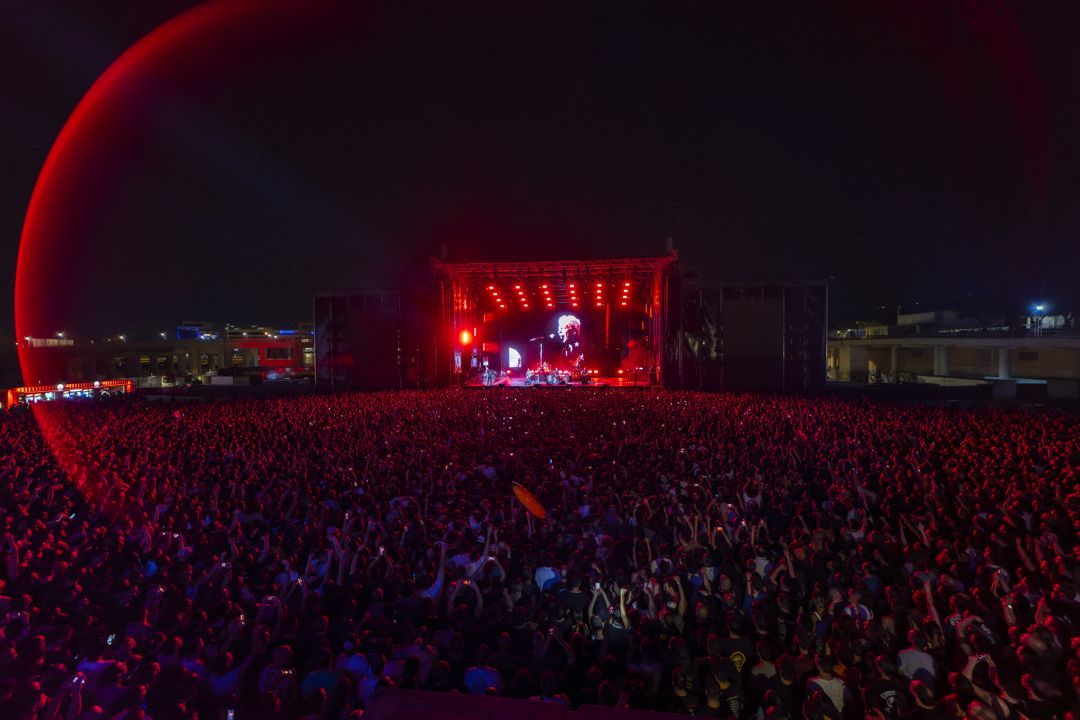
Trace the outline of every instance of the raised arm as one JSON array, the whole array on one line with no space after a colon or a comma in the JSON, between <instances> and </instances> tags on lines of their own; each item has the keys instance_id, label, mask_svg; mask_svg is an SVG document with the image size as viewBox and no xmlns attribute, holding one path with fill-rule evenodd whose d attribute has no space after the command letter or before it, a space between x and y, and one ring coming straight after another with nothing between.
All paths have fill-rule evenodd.
<instances>
[{"instance_id":1,"label":"raised arm","mask_svg":"<svg viewBox=\"0 0 1080 720\"><path fill-rule=\"evenodd\" d=\"M17 576L19 564L19 554L18 545L13 536L9 534L5 538L5 544L8 550L7 559L5 566L7 577L10 581L15 582Z\"/></svg>"},{"instance_id":2,"label":"raised arm","mask_svg":"<svg viewBox=\"0 0 1080 720\"><path fill-rule=\"evenodd\" d=\"M470 581L465 581L465 583L473 592L476 598L477 603L474 615L478 618L482 617L482 613L484 605L484 599L482 593L479 588L478 584Z\"/></svg>"},{"instance_id":3,"label":"raised arm","mask_svg":"<svg viewBox=\"0 0 1080 720\"><path fill-rule=\"evenodd\" d=\"M1033 572L1038 569L1025 548L1021 538L1017 537L1015 541L1016 550L1021 561L1027 570Z\"/></svg>"},{"instance_id":4,"label":"raised arm","mask_svg":"<svg viewBox=\"0 0 1080 720\"><path fill-rule=\"evenodd\" d=\"M939 628L944 628L941 618L934 599L931 582L928 580L923 580L923 588L926 595L927 604L933 621L937 624Z\"/></svg>"},{"instance_id":5,"label":"raised arm","mask_svg":"<svg viewBox=\"0 0 1080 720\"><path fill-rule=\"evenodd\" d=\"M441 548L439 564L435 580L432 587L435 589L436 596L432 599L437 602L438 598L442 591L445 576L446 560L447 546L445 542L440 542Z\"/></svg>"}]
</instances>

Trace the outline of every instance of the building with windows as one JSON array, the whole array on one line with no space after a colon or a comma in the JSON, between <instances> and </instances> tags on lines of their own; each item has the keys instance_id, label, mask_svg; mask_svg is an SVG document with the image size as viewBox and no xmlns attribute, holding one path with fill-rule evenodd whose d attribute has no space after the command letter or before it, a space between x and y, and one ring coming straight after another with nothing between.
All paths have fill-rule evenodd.
<instances>
[{"instance_id":1,"label":"building with windows","mask_svg":"<svg viewBox=\"0 0 1080 720\"><path fill-rule=\"evenodd\" d=\"M80 383L118 379L131 379L141 386L194 382L211 383L214 379L238 375L260 378L267 381L311 378L314 370L314 349L311 323L302 323L287 329L227 325L218 328L207 323L182 323L172 335L163 332L151 337L132 337L121 335L102 338L76 338L64 337L42 338L27 337L18 342L20 354L24 359L23 382L27 385L46 385Z\"/></svg>"},{"instance_id":2,"label":"building with windows","mask_svg":"<svg viewBox=\"0 0 1080 720\"><path fill-rule=\"evenodd\" d=\"M995 396L1003 398L1016 397L1021 386L1038 386L1021 390L1026 395L1053 398L1076 398L1080 392L1080 330L1071 314L1051 315L1032 315L1010 322L1003 319L977 320L954 311L899 314L893 323L862 323L831 331L827 345L827 375L832 381L880 384L914 383L947 386L991 385Z\"/></svg>"}]
</instances>

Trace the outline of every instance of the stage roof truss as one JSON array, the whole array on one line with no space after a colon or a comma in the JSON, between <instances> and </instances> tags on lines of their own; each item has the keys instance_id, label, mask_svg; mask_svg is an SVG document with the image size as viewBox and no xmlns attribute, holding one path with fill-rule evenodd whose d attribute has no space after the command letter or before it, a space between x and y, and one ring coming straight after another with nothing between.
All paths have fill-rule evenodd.
<instances>
[{"instance_id":1,"label":"stage roof truss","mask_svg":"<svg viewBox=\"0 0 1080 720\"><path fill-rule=\"evenodd\" d=\"M570 281L574 278L609 278L614 282L621 277L638 278L649 277L677 261L677 255L673 253L666 256L638 258L552 261L448 263L433 258L432 265L437 271L445 274L457 282L472 281L494 281L518 279L531 279L542 280L546 278Z\"/></svg>"}]
</instances>

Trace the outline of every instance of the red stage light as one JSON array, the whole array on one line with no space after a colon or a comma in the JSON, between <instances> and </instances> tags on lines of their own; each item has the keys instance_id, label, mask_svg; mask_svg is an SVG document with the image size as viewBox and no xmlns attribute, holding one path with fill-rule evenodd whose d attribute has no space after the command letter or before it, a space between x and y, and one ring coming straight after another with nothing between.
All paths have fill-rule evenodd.
<instances>
[{"instance_id":1,"label":"red stage light","mask_svg":"<svg viewBox=\"0 0 1080 720\"><path fill-rule=\"evenodd\" d=\"M569 283L568 287L570 288L574 288L575 286L575 284L573 283Z\"/></svg>"},{"instance_id":2,"label":"red stage light","mask_svg":"<svg viewBox=\"0 0 1080 720\"><path fill-rule=\"evenodd\" d=\"M572 302L571 305L573 308L577 308L578 307L578 303L576 302Z\"/></svg>"},{"instance_id":3,"label":"red stage light","mask_svg":"<svg viewBox=\"0 0 1080 720\"><path fill-rule=\"evenodd\" d=\"M596 286L597 288L601 288L603 287L603 283L597 283Z\"/></svg>"},{"instance_id":4,"label":"red stage light","mask_svg":"<svg viewBox=\"0 0 1080 720\"><path fill-rule=\"evenodd\" d=\"M515 284L514 287L514 289L519 289L522 287L518 284Z\"/></svg>"},{"instance_id":5,"label":"red stage light","mask_svg":"<svg viewBox=\"0 0 1080 720\"><path fill-rule=\"evenodd\" d=\"M490 285L486 288L489 290L494 290L494 286L492 285Z\"/></svg>"},{"instance_id":6,"label":"red stage light","mask_svg":"<svg viewBox=\"0 0 1080 720\"><path fill-rule=\"evenodd\" d=\"M621 302L622 307L623 306L627 306L627 302Z\"/></svg>"},{"instance_id":7,"label":"red stage light","mask_svg":"<svg viewBox=\"0 0 1080 720\"><path fill-rule=\"evenodd\" d=\"M462 330L460 334L461 345L467 345L471 343L473 339L473 336L471 332L467 330Z\"/></svg>"}]
</instances>

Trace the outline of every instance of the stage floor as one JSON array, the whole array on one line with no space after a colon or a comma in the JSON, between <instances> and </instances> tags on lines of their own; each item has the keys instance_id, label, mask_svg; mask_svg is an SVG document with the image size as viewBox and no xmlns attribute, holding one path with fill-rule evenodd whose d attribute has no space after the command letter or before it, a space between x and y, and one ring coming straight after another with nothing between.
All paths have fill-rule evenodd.
<instances>
[{"instance_id":1,"label":"stage floor","mask_svg":"<svg viewBox=\"0 0 1080 720\"><path fill-rule=\"evenodd\" d=\"M636 381L631 378L617 377L595 377L587 384L574 382L563 385L551 385L544 383L525 385L525 378L513 377L489 386L479 382L468 382L465 387L476 388L494 388L501 387L551 389L602 387L646 388L650 386L648 380L640 379Z\"/></svg>"}]
</instances>

